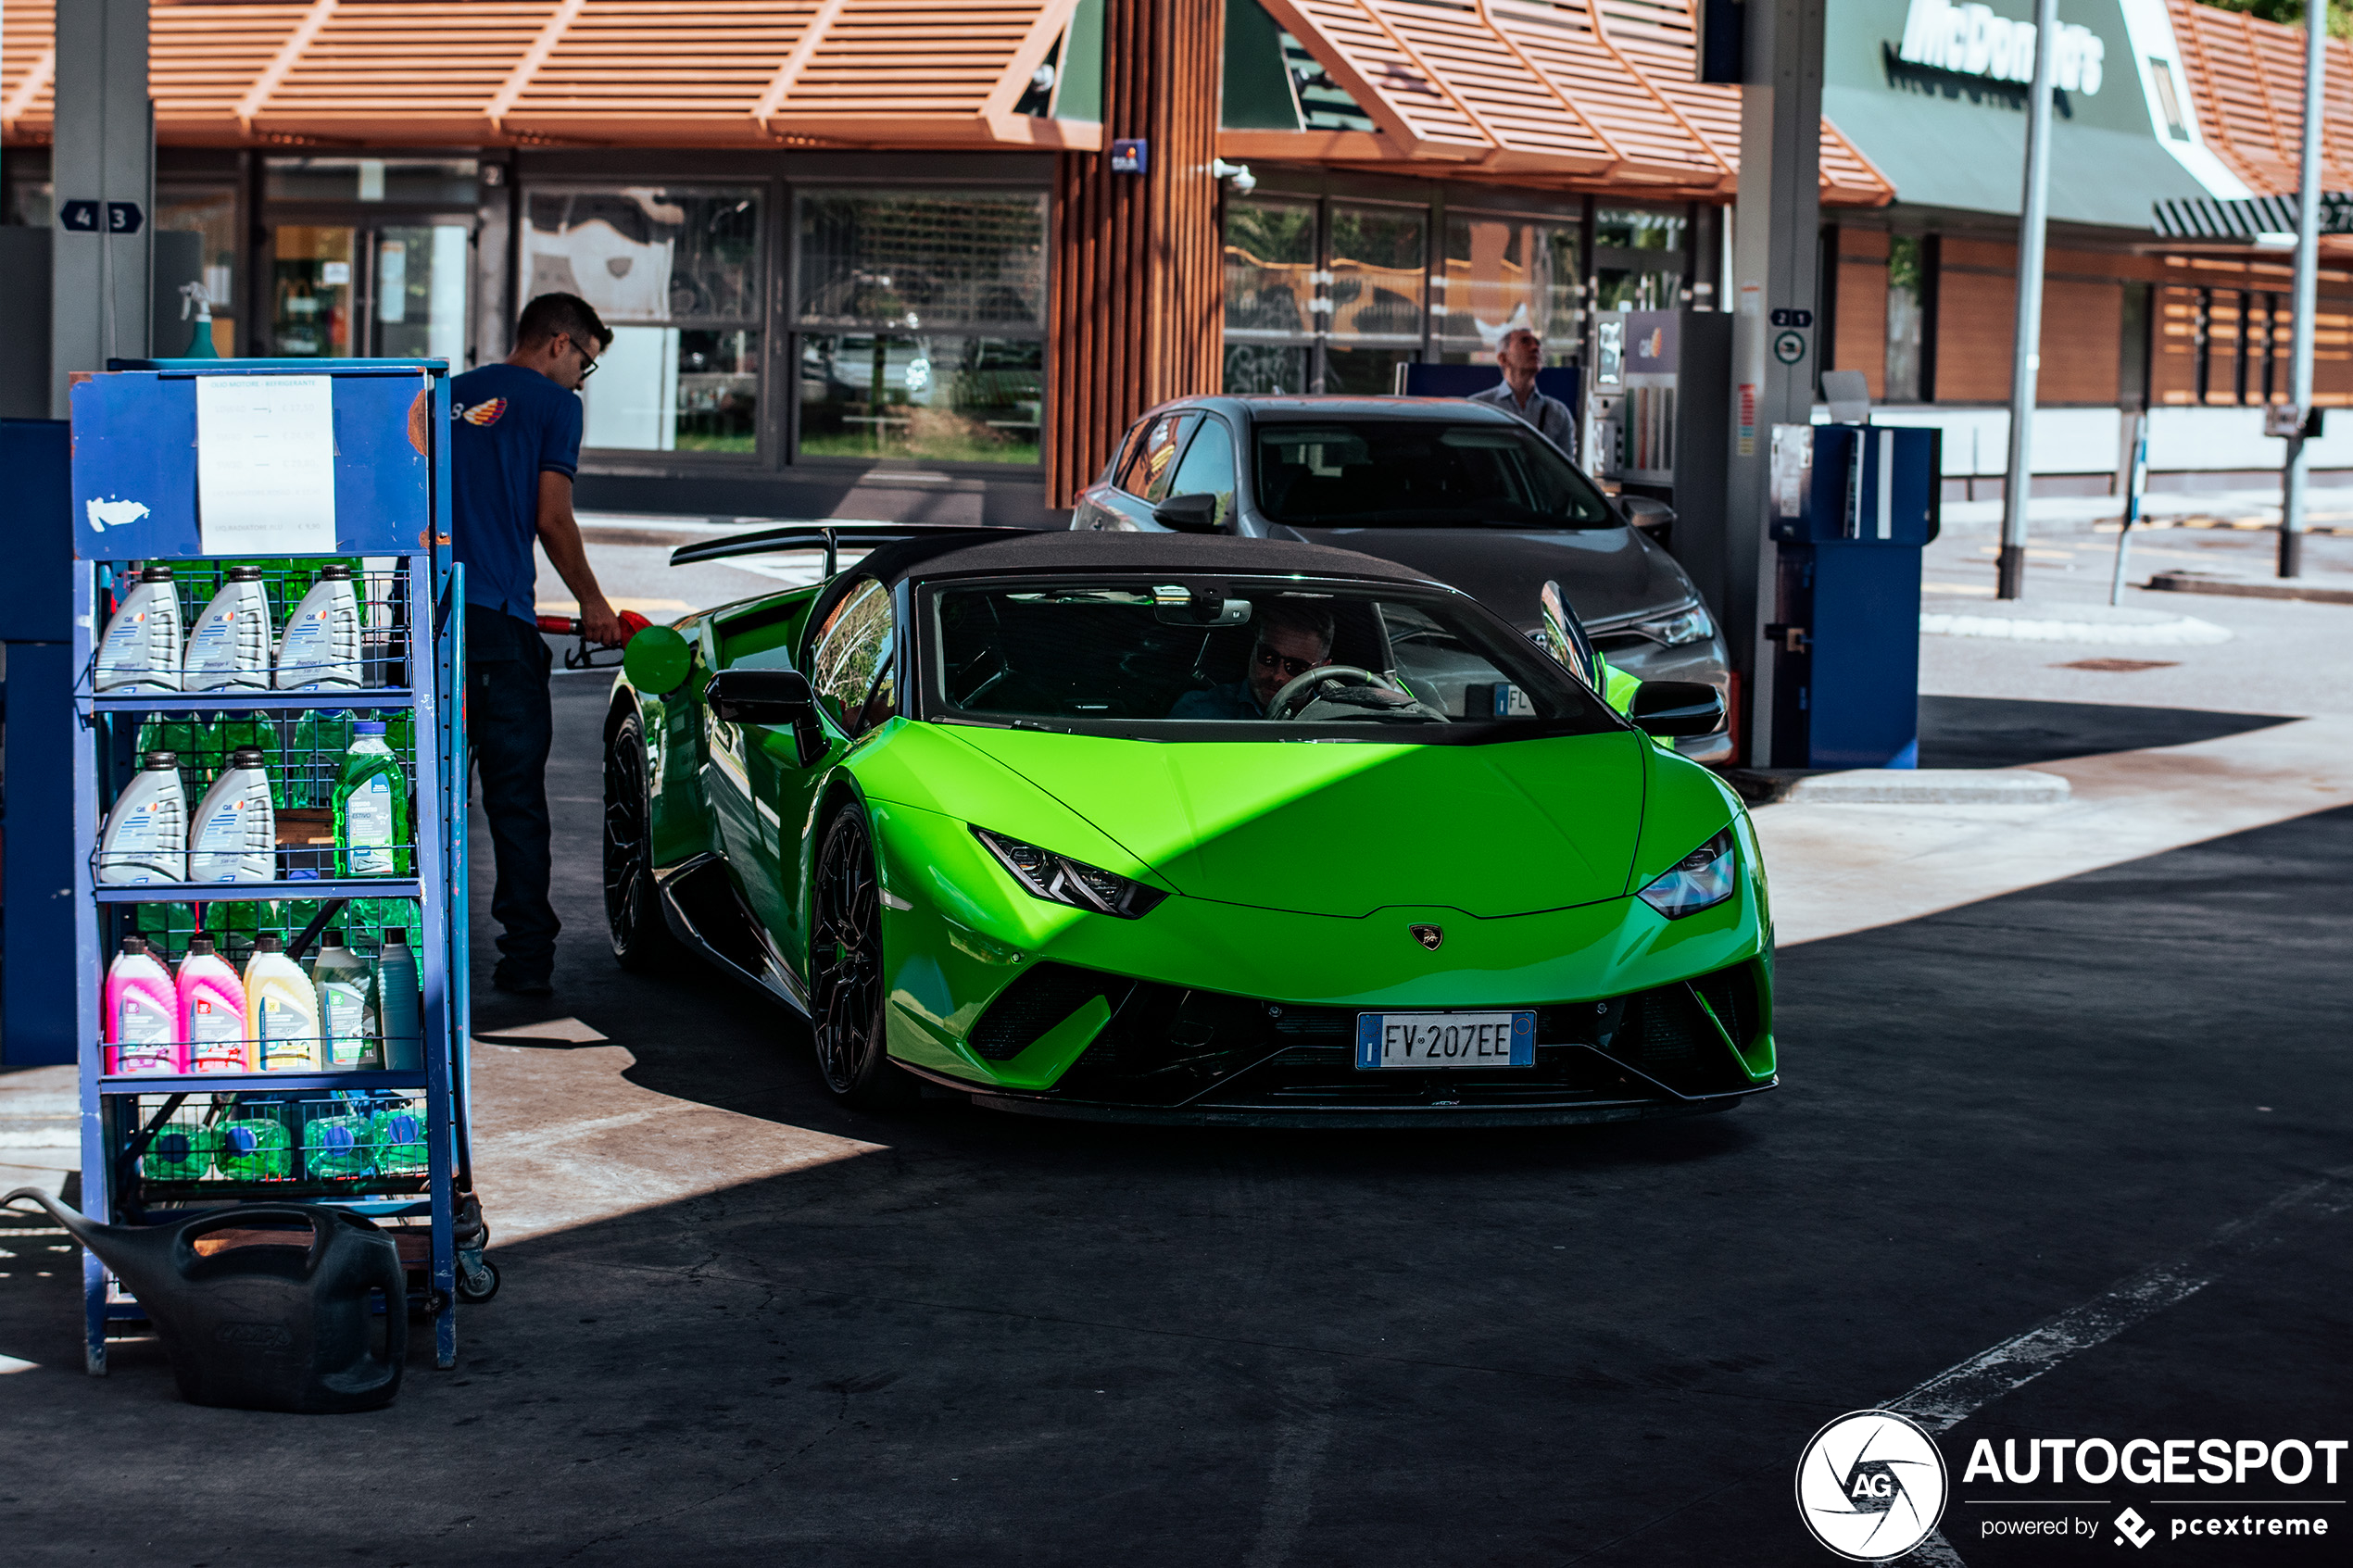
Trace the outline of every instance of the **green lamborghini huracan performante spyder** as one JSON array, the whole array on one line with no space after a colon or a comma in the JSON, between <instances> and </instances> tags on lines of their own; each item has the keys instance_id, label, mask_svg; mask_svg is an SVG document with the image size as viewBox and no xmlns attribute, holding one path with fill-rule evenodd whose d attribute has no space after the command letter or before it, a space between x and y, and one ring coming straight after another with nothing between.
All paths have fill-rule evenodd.
<instances>
[{"instance_id":1,"label":"green lamborghini huracan performante spyder","mask_svg":"<svg viewBox=\"0 0 2353 1568\"><path fill-rule=\"evenodd\" d=\"M1718 1110L1775 1084L1769 915L1754 829L1732 791L1653 738L1706 732L1723 721L1714 687L1612 677L1548 584L1544 634L1527 636L1461 593L1392 563L1325 547L1217 535L906 529L817 585L751 597L636 634L607 719L605 873L612 946L624 966L658 969L695 951L808 1015L823 1080L843 1100L872 1109L913 1098L921 1079L993 1108L1069 1117L1263 1125L1547 1124ZM850 541L790 528L680 550L682 561L814 545Z\"/></svg>"}]
</instances>

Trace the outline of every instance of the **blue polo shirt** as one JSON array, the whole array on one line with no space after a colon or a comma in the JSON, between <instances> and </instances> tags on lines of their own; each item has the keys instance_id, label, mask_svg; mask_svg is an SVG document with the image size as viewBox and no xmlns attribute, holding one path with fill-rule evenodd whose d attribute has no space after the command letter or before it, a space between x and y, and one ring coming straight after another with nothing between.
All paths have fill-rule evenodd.
<instances>
[{"instance_id":1,"label":"blue polo shirt","mask_svg":"<svg viewBox=\"0 0 2353 1568\"><path fill-rule=\"evenodd\" d=\"M544 471L575 475L585 418L580 397L538 371L503 363L484 366L452 378L452 555L466 566L466 600L528 622L535 619L535 555L538 478Z\"/></svg>"}]
</instances>

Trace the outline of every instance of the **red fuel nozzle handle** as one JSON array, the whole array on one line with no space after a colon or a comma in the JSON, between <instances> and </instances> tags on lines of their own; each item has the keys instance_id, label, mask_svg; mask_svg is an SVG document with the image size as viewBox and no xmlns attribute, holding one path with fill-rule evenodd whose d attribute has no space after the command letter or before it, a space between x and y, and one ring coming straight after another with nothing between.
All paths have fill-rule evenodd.
<instances>
[{"instance_id":1,"label":"red fuel nozzle handle","mask_svg":"<svg viewBox=\"0 0 2353 1568\"><path fill-rule=\"evenodd\" d=\"M578 635L582 633L582 624L579 618L543 614L536 617L536 628L543 633L560 635ZM635 611L622 611L619 616L623 631L621 646L625 646L631 636L649 624L646 616Z\"/></svg>"}]
</instances>

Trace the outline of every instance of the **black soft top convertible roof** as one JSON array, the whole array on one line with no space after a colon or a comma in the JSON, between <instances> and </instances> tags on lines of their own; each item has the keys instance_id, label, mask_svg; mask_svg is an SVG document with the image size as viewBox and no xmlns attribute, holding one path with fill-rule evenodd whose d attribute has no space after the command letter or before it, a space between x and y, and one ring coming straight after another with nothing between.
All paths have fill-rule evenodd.
<instances>
[{"instance_id":1,"label":"black soft top convertible roof","mask_svg":"<svg viewBox=\"0 0 2353 1568\"><path fill-rule=\"evenodd\" d=\"M1222 576L1302 575L1436 586L1436 580L1407 567L1360 553L1304 543L1219 535L1084 531L978 534L908 541L877 548L854 570L893 582L908 576L927 580L1022 573L1151 572Z\"/></svg>"}]
</instances>

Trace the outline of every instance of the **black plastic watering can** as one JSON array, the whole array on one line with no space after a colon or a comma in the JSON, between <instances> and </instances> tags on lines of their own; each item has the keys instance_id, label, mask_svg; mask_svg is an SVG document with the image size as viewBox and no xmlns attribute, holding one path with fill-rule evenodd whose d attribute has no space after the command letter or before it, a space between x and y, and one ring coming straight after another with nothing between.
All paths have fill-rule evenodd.
<instances>
[{"instance_id":1,"label":"black plastic watering can","mask_svg":"<svg viewBox=\"0 0 2353 1568\"><path fill-rule=\"evenodd\" d=\"M394 1238L364 1217L333 1207L295 1204L226 1208L149 1227L96 1223L30 1186L0 1198L0 1208L31 1198L102 1261L136 1297L167 1348L181 1394L195 1404L299 1413L346 1413L386 1406L397 1395L407 1351L408 1309L405 1273ZM237 1245L201 1255L195 1241L208 1232L285 1229L288 1242Z\"/></svg>"}]
</instances>

